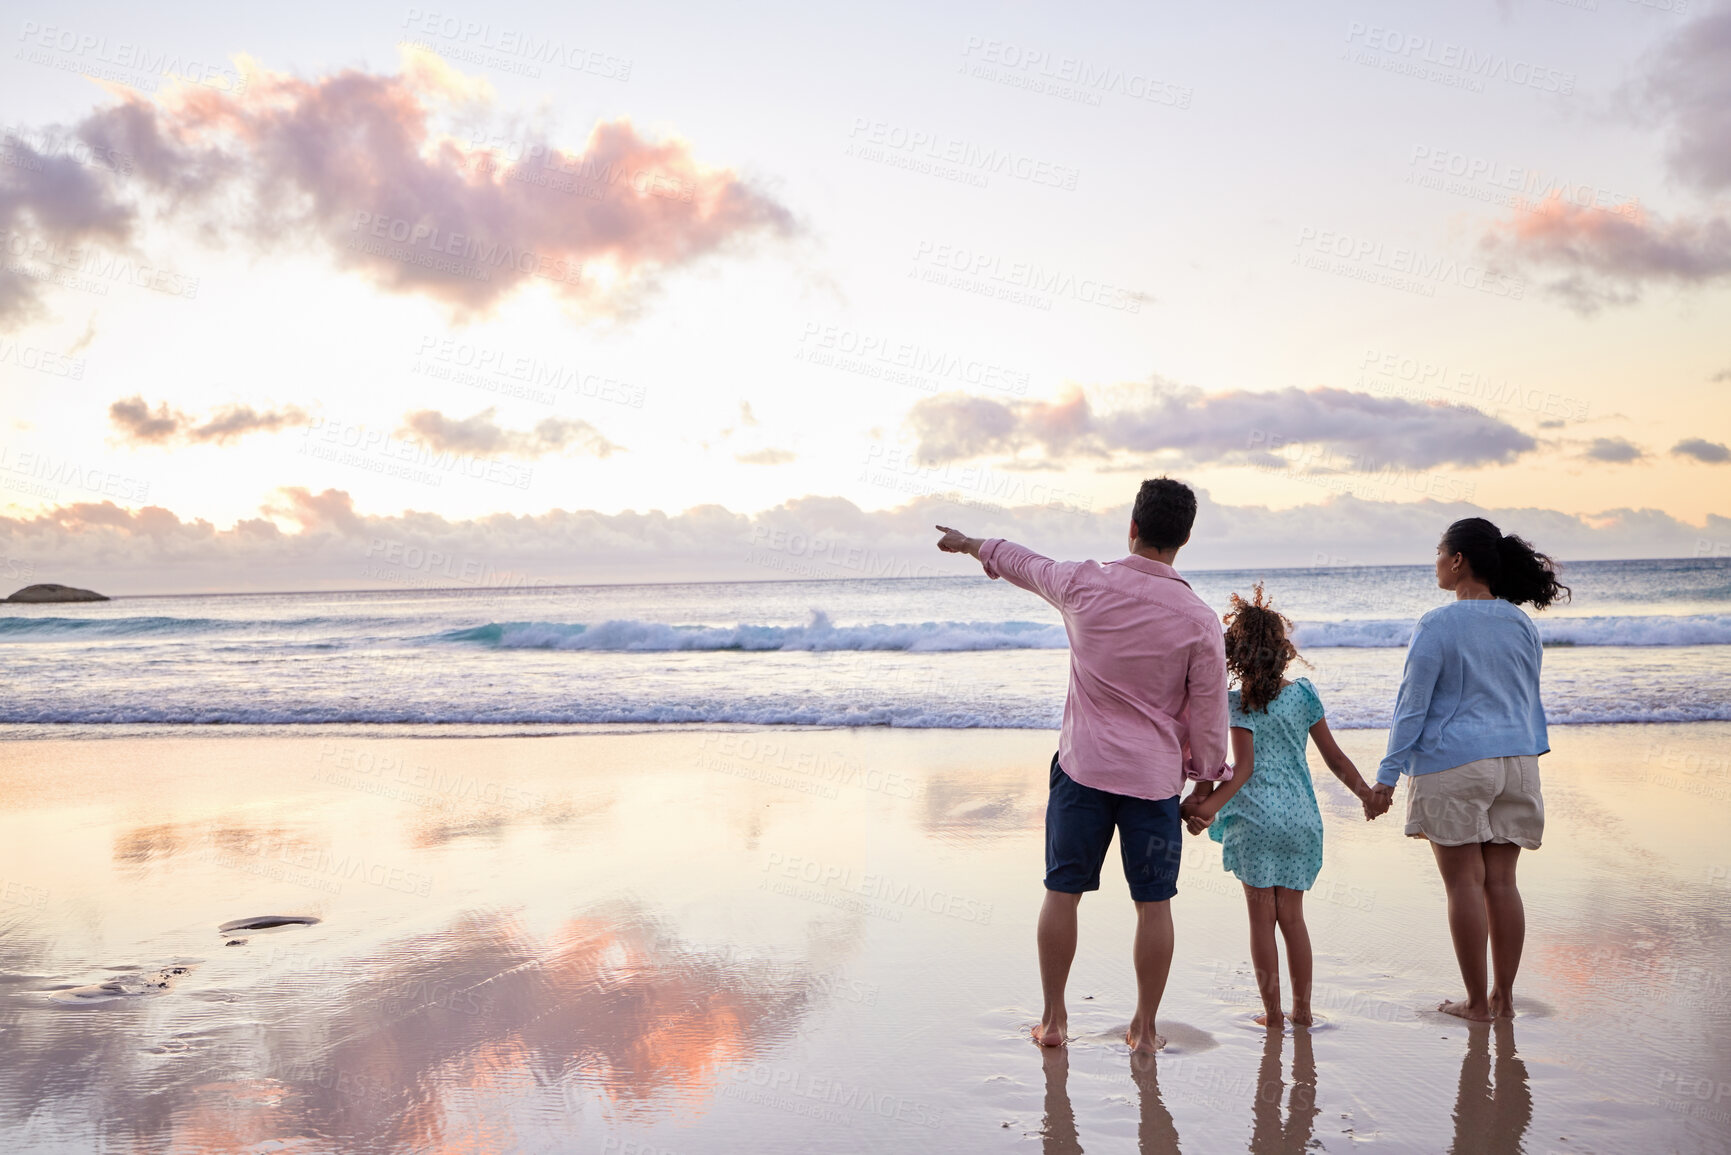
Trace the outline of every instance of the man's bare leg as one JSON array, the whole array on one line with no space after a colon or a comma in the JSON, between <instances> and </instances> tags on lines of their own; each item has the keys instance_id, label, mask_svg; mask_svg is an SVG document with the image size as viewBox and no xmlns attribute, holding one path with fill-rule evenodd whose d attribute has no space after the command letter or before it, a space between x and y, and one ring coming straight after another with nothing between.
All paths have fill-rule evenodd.
<instances>
[{"instance_id":1,"label":"man's bare leg","mask_svg":"<svg viewBox=\"0 0 1731 1155\"><path fill-rule=\"evenodd\" d=\"M1485 883L1486 862L1482 844L1474 843L1458 846L1444 846L1431 842L1446 891L1449 927L1467 996L1464 1001L1448 1000L1439 1005L1438 1010L1474 1021L1491 1021L1493 1014L1488 999L1486 954L1488 935Z\"/></svg>"},{"instance_id":2,"label":"man's bare leg","mask_svg":"<svg viewBox=\"0 0 1731 1155\"><path fill-rule=\"evenodd\" d=\"M1498 1017L1512 1017L1514 1013L1513 989L1524 946L1525 923L1523 902L1516 885L1516 868L1521 847L1506 843L1485 843L1483 847L1485 870L1484 886L1493 977L1488 999L1492 1013Z\"/></svg>"},{"instance_id":3,"label":"man's bare leg","mask_svg":"<svg viewBox=\"0 0 1731 1155\"><path fill-rule=\"evenodd\" d=\"M1081 894L1047 890L1037 925L1037 941L1044 1006L1040 1025L1034 1029L1033 1036L1042 1046L1061 1047L1066 1040L1067 1022L1065 991L1078 940L1078 910Z\"/></svg>"},{"instance_id":4,"label":"man's bare leg","mask_svg":"<svg viewBox=\"0 0 1731 1155\"><path fill-rule=\"evenodd\" d=\"M1125 1037L1133 1053L1152 1053L1164 1046L1165 1041L1155 1030L1158 1009L1168 977L1174 949L1174 935L1169 900L1157 902L1136 902L1137 925L1133 949L1133 957L1138 989L1137 1009Z\"/></svg>"}]
</instances>

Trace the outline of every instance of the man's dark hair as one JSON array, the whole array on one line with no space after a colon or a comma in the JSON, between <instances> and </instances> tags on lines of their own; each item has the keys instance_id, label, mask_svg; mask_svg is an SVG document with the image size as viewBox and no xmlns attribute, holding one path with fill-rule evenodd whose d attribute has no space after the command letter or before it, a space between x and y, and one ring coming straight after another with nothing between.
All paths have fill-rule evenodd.
<instances>
[{"instance_id":1,"label":"man's dark hair","mask_svg":"<svg viewBox=\"0 0 1731 1155\"><path fill-rule=\"evenodd\" d=\"M1138 541L1144 546L1160 551L1174 549L1186 543L1192 530L1197 509L1196 494L1186 485L1167 476L1143 481L1135 500L1132 516L1136 526Z\"/></svg>"}]
</instances>

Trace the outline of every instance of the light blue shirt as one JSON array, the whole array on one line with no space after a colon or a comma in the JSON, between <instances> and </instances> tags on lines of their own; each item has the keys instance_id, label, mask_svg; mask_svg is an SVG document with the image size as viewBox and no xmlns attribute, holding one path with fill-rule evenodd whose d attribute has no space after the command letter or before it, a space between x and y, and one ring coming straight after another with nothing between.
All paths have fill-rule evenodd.
<instances>
[{"instance_id":1,"label":"light blue shirt","mask_svg":"<svg viewBox=\"0 0 1731 1155\"><path fill-rule=\"evenodd\" d=\"M1519 607L1501 599L1455 601L1428 612L1421 618L1410 641L1386 753L1376 775L1378 783L1394 786L1402 773L1417 775L1448 769L1483 758L1542 754L1549 751L1546 721L1540 697L1541 640L1530 618Z\"/></svg>"}]
</instances>

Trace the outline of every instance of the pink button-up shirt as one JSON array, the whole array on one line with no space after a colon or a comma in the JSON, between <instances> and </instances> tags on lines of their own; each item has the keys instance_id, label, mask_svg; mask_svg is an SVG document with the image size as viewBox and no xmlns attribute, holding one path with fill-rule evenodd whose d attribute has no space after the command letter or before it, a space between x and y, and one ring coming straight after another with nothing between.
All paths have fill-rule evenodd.
<instances>
[{"instance_id":1,"label":"pink button-up shirt","mask_svg":"<svg viewBox=\"0 0 1731 1155\"><path fill-rule=\"evenodd\" d=\"M987 576L1005 579L1044 598L1062 613L1070 645L1070 676L1059 745L1059 762L1066 773L1078 783L1113 793L1157 800L1179 795L1185 778L1219 781L1231 776L1226 763L1228 720L1226 672L1222 630L1214 614L1172 567L1133 554L1115 562L1056 562L1005 539L989 539L979 552Z\"/></svg>"}]
</instances>

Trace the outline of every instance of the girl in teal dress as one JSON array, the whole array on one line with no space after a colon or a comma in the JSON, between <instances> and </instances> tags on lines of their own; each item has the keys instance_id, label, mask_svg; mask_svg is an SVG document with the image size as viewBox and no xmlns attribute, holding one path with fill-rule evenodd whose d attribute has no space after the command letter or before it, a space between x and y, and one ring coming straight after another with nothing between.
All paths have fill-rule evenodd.
<instances>
[{"instance_id":1,"label":"girl in teal dress","mask_svg":"<svg viewBox=\"0 0 1731 1155\"><path fill-rule=\"evenodd\" d=\"M1314 740L1327 768L1363 803L1371 801L1371 789L1331 736L1319 696L1308 679L1284 680L1287 665L1299 656L1290 638L1291 622L1272 608L1258 582L1251 602L1233 594L1224 637L1228 670L1239 687L1229 692L1229 720L1234 762L1233 780L1218 787L1201 783L1181 807L1192 835L1206 828L1223 849L1223 865L1243 883L1249 912L1252 960L1265 1010L1254 1021L1277 1029L1283 1023L1276 928L1285 940L1293 992L1292 1022L1310 1024L1312 954L1302 906L1304 892L1312 886L1322 863L1322 823L1306 757L1306 739Z\"/></svg>"}]
</instances>

